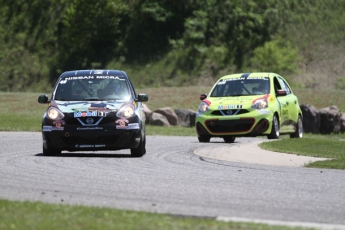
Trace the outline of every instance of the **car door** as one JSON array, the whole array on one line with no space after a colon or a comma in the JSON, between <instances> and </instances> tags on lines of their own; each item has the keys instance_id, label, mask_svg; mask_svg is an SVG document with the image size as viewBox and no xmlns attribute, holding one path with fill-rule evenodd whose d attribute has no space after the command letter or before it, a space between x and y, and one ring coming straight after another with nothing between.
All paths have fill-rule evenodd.
<instances>
[{"instance_id":1,"label":"car door","mask_svg":"<svg viewBox=\"0 0 345 230\"><path fill-rule=\"evenodd\" d=\"M279 76L278 75L278 79L282 89L286 91L286 96L280 97L283 106L282 109L282 114L284 117L284 124L281 125L281 132L293 132L294 130L294 120L297 120L296 117L297 114L296 111L297 98L296 97L292 92L290 88L285 79Z\"/></svg>"}]
</instances>

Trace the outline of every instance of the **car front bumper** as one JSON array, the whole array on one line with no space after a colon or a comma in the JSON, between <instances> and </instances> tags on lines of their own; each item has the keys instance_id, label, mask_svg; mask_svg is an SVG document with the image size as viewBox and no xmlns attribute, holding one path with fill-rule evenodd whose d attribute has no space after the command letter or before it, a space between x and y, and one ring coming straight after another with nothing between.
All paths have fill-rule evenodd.
<instances>
[{"instance_id":1,"label":"car front bumper","mask_svg":"<svg viewBox=\"0 0 345 230\"><path fill-rule=\"evenodd\" d=\"M270 134L271 129L273 113L266 111L263 115L256 111L249 114L232 116L209 116L205 114L201 115L196 118L196 130L199 136L207 135L208 136L224 136L228 135L241 136L257 136Z\"/></svg>"},{"instance_id":2,"label":"car front bumper","mask_svg":"<svg viewBox=\"0 0 345 230\"><path fill-rule=\"evenodd\" d=\"M52 148L61 150L74 151L89 151L110 150L129 149L138 147L142 135L140 129L126 130L66 130L61 131L56 130L48 131L42 131L43 144L45 148Z\"/></svg>"}]
</instances>

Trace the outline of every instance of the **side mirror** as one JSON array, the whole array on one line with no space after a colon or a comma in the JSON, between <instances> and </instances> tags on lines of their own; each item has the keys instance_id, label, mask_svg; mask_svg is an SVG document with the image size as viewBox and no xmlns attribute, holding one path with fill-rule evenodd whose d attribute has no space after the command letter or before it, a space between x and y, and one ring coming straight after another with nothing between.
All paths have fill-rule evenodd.
<instances>
[{"instance_id":1,"label":"side mirror","mask_svg":"<svg viewBox=\"0 0 345 230\"><path fill-rule=\"evenodd\" d=\"M200 96L200 100L203 100L207 98L207 94L201 94Z\"/></svg>"},{"instance_id":2,"label":"side mirror","mask_svg":"<svg viewBox=\"0 0 345 230\"><path fill-rule=\"evenodd\" d=\"M46 95L40 95L38 98L38 103L43 104L45 104L49 102L48 96Z\"/></svg>"},{"instance_id":3,"label":"side mirror","mask_svg":"<svg viewBox=\"0 0 345 230\"><path fill-rule=\"evenodd\" d=\"M144 102L148 101L148 95L146 94L138 94L136 101L140 102Z\"/></svg>"},{"instance_id":4,"label":"side mirror","mask_svg":"<svg viewBox=\"0 0 345 230\"><path fill-rule=\"evenodd\" d=\"M286 96L287 94L288 93L284 90L278 90L276 94L278 96Z\"/></svg>"}]
</instances>

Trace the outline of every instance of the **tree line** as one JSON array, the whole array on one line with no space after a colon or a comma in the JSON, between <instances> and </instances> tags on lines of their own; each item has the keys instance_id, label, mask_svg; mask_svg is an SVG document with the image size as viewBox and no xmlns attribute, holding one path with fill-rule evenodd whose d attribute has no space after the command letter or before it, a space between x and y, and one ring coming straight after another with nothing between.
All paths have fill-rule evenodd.
<instances>
[{"instance_id":1,"label":"tree line","mask_svg":"<svg viewBox=\"0 0 345 230\"><path fill-rule=\"evenodd\" d=\"M138 75L133 77L134 81L143 86L150 86L159 80L159 85L169 85L169 81L181 85L194 82L205 73L214 76L223 71L243 71L249 69L264 67L289 74L297 70L296 60L300 60L301 52L306 49L305 44L296 42L290 33L309 24L313 26L323 17L329 17L337 29L343 25L334 21L335 15L330 14L331 10L336 10L340 16L344 7L344 0L223 0L128 0L14 0L0 0L0 66L1 70L0 81L0 91L22 91L46 89L51 86L63 71L76 69L97 68L126 68ZM332 42L337 42L338 37L333 37ZM343 16L337 20L342 20Z\"/></svg>"}]
</instances>

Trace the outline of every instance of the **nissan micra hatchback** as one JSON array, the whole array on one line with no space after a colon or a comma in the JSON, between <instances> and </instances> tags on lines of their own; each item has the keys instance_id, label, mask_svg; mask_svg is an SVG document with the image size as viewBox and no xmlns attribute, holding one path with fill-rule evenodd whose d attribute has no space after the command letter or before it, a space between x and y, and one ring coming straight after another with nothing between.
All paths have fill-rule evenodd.
<instances>
[{"instance_id":1,"label":"nissan micra hatchback","mask_svg":"<svg viewBox=\"0 0 345 230\"><path fill-rule=\"evenodd\" d=\"M209 94L203 94L199 97L202 101L199 106L196 117L196 131L198 136L199 142L209 142L211 137L218 137L223 138L225 142L231 143L238 137L248 136L252 137L257 136L266 136L270 139L278 139L281 134L289 134L291 138L301 138L303 134L302 114L297 96L293 94L290 86L284 78L275 73L268 73L260 72L258 73L246 73L227 75L220 78L212 88Z\"/></svg>"},{"instance_id":2,"label":"nissan micra hatchback","mask_svg":"<svg viewBox=\"0 0 345 230\"><path fill-rule=\"evenodd\" d=\"M116 70L77 70L62 73L55 84L49 101L47 94L38 96L38 103L48 104L47 109L43 116L42 123L43 155L55 155L60 154L62 150L71 151L94 151L130 149L132 157L141 157L146 153L145 116L143 109L142 103L148 100L147 94L136 94L135 90L130 80L124 71Z\"/></svg>"}]
</instances>

